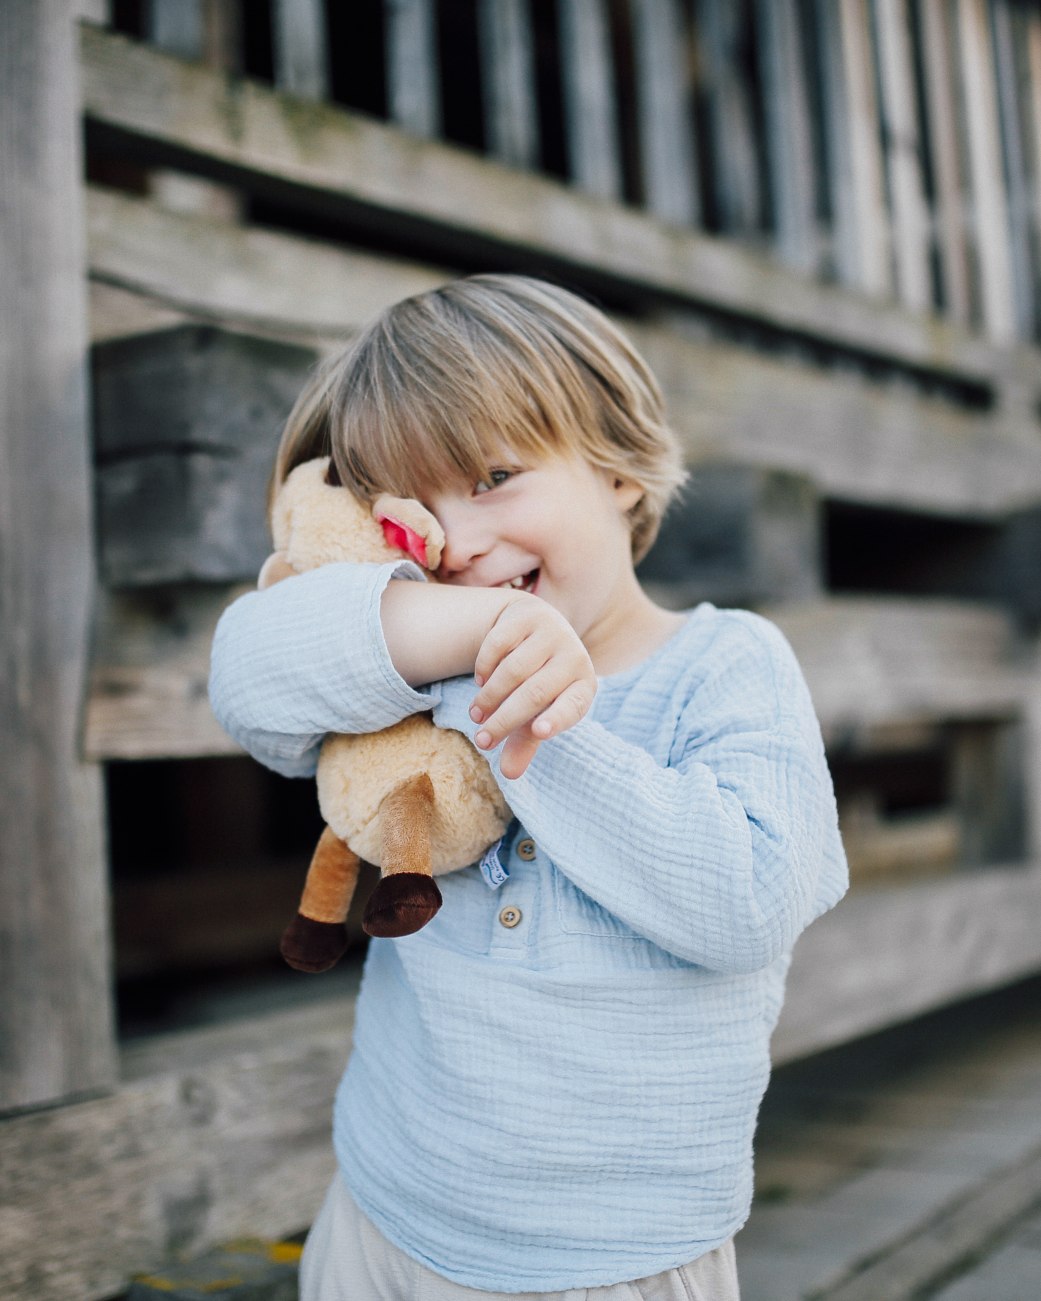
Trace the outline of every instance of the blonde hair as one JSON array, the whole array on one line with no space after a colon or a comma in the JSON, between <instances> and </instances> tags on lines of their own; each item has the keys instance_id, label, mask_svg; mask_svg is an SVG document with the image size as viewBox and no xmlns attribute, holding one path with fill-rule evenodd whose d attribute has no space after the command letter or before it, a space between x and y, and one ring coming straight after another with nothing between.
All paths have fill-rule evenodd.
<instances>
[{"instance_id":1,"label":"blonde hair","mask_svg":"<svg viewBox=\"0 0 1041 1301\"><path fill-rule=\"evenodd\" d=\"M367 499L382 491L421 499L424 489L461 476L474 483L485 478L507 450L537 462L555 454L575 454L618 478L638 484L644 493L630 512L634 560L640 560L655 539L666 505L686 477L677 439L666 423L661 392L651 371L629 341L603 313L573 293L534 278L506 274L467 277L401 301L384 311L344 352L319 368L292 410L281 439L272 482L273 490L299 462L331 452L341 480Z\"/></svg>"}]
</instances>

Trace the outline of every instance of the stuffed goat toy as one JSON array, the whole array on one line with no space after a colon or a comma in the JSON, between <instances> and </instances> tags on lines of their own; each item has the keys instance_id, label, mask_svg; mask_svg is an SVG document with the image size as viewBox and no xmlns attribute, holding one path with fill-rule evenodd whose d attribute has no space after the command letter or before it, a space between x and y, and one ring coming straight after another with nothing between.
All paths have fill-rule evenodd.
<instances>
[{"instance_id":1,"label":"stuffed goat toy","mask_svg":"<svg viewBox=\"0 0 1041 1301\"><path fill-rule=\"evenodd\" d=\"M443 900L433 877L472 864L501 837L511 816L485 759L461 733L437 729L424 712L373 735L330 735L322 745L317 772L318 799L326 825L312 859L298 912L282 937L281 952L291 967L314 972L331 968L347 948L345 921L362 859L380 867L381 878L367 902L362 926L370 935L398 937L416 932L434 916ZM273 504L272 525L276 551L263 566L258 584L261 588L331 561L378 562L401 559L406 552L429 572L438 567L445 536L433 516L417 501L381 496L370 507L341 484L328 457L297 465L282 485Z\"/></svg>"}]
</instances>

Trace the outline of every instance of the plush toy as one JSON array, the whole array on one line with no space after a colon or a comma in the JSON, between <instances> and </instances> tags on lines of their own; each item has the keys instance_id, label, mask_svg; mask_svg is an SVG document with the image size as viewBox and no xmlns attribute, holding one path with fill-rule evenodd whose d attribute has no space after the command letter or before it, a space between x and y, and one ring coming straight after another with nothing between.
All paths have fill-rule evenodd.
<instances>
[{"instance_id":1,"label":"plush toy","mask_svg":"<svg viewBox=\"0 0 1041 1301\"><path fill-rule=\"evenodd\" d=\"M346 949L345 919L356 885L361 859L379 866L382 877L367 901L362 926L370 935L398 937L420 930L439 910L443 898L432 877L471 864L501 837L511 815L484 759L463 734L435 728L428 713L420 713L373 735L332 735L323 743L317 770L318 802L326 824L310 865L298 913L282 937L281 952L291 967L314 972L331 968ZM319 565L338 561L383 562L409 555L429 572L439 565L444 536L435 518L417 501L382 496L370 507L341 485L329 457L297 465L283 483L273 505L272 526L276 551L263 566L258 584L261 588Z\"/></svg>"}]
</instances>

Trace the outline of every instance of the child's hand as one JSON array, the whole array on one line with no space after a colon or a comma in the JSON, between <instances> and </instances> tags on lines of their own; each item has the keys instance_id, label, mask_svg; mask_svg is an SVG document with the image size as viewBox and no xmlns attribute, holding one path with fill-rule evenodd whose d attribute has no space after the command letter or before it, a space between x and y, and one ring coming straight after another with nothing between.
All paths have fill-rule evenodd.
<instances>
[{"instance_id":1,"label":"child's hand","mask_svg":"<svg viewBox=\"0 0 1041 1301\"><path fill-rule=\"evenodd\" d=\"M517 778L525 771L540 743L576 724L588 711L596 694L596 675L584 645L563 615L537 596L511 600L484 637L474 665L475 678L480 688L471 709L471 718L482 725L474 740L481 749L490 749L506 738L500 765L504 777Z\"/></svg>"}]
</instances>

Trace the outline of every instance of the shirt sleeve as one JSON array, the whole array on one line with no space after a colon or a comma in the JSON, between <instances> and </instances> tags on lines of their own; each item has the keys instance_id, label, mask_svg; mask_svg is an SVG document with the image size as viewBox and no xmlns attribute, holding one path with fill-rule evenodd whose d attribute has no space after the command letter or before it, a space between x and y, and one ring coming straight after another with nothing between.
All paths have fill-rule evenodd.
<instances>
[{"instance_id":1,"label":"shirt sleeve","mask_svg":"<svg viewBox=\"0 0 1041 1301\"><path fill-rule=\"evenodd\" d=\"M431 707L429 695L412 689L395 670L384 639L380 617L380 597L392 578L425 580L421 570L410 562L381 564L331 564L279 582L267 590L245 594L228 607L218 622L212 647L209 689L211 708L224 730L257 760L285 776L312 776L326 733L370 733Z\"/></svg>"},{"instance_id":2,"label":"shirt sleeve","mask_svg":"<svg viewBox=\"0 0 1041 1301\"><path fill-rule=\"evenodd\" d=\"M848 881L832 786L809 694L790 648L777 630L759 619L759 632L742 627L721 646L681 709L667 764L589 718L543 745L523 776L513 781L501 777L496 754L490 762L513 811L555 864L577 887L633 929L682 959L719 971L744 972L761 969L789 950L802 929L841 898ZM477 730L465 713L475 693L473 681L455 680L440 687L434 720L472 735Z\"/></svg>"}]
</instances>

